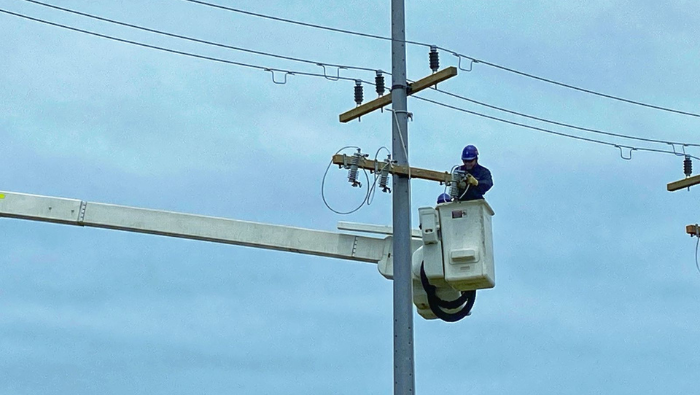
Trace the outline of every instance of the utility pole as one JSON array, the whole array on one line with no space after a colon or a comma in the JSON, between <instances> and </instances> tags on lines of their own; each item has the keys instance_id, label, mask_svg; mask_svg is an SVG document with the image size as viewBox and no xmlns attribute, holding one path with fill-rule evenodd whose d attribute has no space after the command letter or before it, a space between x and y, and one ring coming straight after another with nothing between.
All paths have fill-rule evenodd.
<instances>
[{"instance_id":1,"label":"utility pole","mask_svg":"<svg viewBox=\"0 0 700 395\"><path fill-rule=\"evenodd\" d=\"M448 67L440 71L433 70L432 74L408 85L406 75L405 15L404 0L392 0L392 80L391 97L381 95L377 98L339 115L340 122L345 123L391 104L392 122L392 162L389 166L392 174L393 192L393 291L394 341L394 395L410 395L415 394L413 318L411 227L410 178L421 178L441 182L449 182L451 175L428 170L409 167L408 155L407 106L407 96L428 88L457 75L457 67ZM377 162L364 159L361 155L357 154L353 166L370 170L378 171ZM345 155L336 155L333 159L333 163L343 166L349 165Z\"/></svg>"},{"instance_id":2,"label":"utility pole","mask_svg":"<svg viewBox=\"0 0 700 395\"><path fill-rule=\"evenodd\" d=\"M394 332L394 395L408 395L415 394L413 320L411 265L411 232L410 177L393 175L393 222L394 242L393 246L394 278L393 284ZM404 0L392 0L392 86L391 90L392 106L392 149L394 162L400 166L408 166L407 99L405 30L405 13Z\"/></svg>"}]
</instances>

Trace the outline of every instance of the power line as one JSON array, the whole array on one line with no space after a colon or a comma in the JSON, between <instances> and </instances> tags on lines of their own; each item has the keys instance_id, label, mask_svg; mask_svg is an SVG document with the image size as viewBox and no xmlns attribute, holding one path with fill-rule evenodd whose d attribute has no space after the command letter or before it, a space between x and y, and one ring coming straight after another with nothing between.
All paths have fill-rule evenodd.
<instances>
[{"instance_id":1,"label":"power line","mask_svg":"<svg viewBox=\"0 0 700 395\"><path fill-rule=\"evenodd\" d=\"M239 62L191 53L134 41L111 36L69 26L1 9L0 13L2 13L44 24L98 37L110 40L142 47L170 53L175 54L237 66L256 69L272 73L273 82L280 84L286 83L286 75L297 75L330 79L326 74L322 74L305 72L274 68ZM374 85L373 83L355 78L335 76L331 80L360 81L365 84ZM275 80L274 72L284 73L284 82L279 82Z\"/></svg>"},{"instance_id":2,"label":"power line","mask_svg":"<svg viewBox=\"0 0 700 395\"><path fill-rule=\"evenodd\" d=\"M273 73L274 82L274 72L285 73L285 83L287 75L300 75L304 76L330 78L325 74L311 73L272 68L190 53L119 38L52 22L0 9L0 12L21 18L77 32L111 40L180 55L238 66L252 68ZM600 134L649 142L664 143L671 145L690 146L700 146L700 144L692 144L644 138L602 131L549 120L495 106L464 97L456 94L438 89L434 89L441 93L490 108L520 116L557 125ZM631 150L649 151L676 154L676 152L624 146L583 137L566 134L502 119L459 108L435 101L413 95L418 99L426 101L439 105L475 115L515 125L558 135L586 141L605 144L619 148L627 148ZM167 35L179 38L183 38L194 41L204 41L145 28L116 21L54 6L33 0L23 0L30 2L97 19ZM359 79L337 76L332 79L346 80L355 82ZM359 80L364 84L375 85L367 81ZM269 54L267 55L284 58L282 55ZM313 61L298 59L311 64ZM224 45L213 43L220 46L229 47Z\"/></svg>"},{"instance_id":3,"label":"power line","mask_svg":"<svg viewBox=\"0 0 700 395\"><path fill-rule=\"evenodd\" d=\"M157 34L189 41L227 49L292 61L305 63L323 67L328 66L340 69L350 69L375 72L380 70L363 67L334 64L286 56L260 51L243 48L195 38L191 37L167 32L132 24L119 21L58 6L34 0L21 0L23 1L77 15L101 21L144 31ZM336 78L335 76L330 78Z\"/></svg>"},{"instance_id":4,"label":"power line","mask_svg":"<svg viewBox=\"0 0 700 395\"><path fill-rule=\"evenodd\" d=\"M292 20L248 11L242 9L196 0L184 0L184 1L219 9L238 13L261 18L308 27L340 33L388 41L393 41L392 38L371 34L320 25ZM403 42L415 45L430 46L419 42L404 40Z\"/></svg>"},{"instance_id":5,"label":"power line","mask_svg":"<svg viewBox=\"0 0 700 395\"><path fill-rule=\"evenodd\" d=\"M366 71L378 71L370 68L327 63L292 57L238 47L190 37L162 31L119 21L58 6L34 0L23 0L23 1L89 18L140 30L185 40L223 48L233 50L245 52L287 60L322 66L328 66L340 69L352 69ZM434 89L438 92L463 100L476 104L512 114L556 125L588 132L648 142L663 143L671 145L692 146L700 146L697 144L690 144L653 139L632 136L608 132L595 129L587 128L550 120L510 110L474 100L444 90Z\"/></svg>"},{"instance_id":6,"label":"power line","mask_svg":"<svg viewBox=\"0 0 700 395\"><path fill-rule=\"evenodd\" d=\"M570 89L594 95L635 105L673 113L700 118L700 114L675 109L646 103L603 93L583 88L527 73L493 63L478 59L462 54L460 54L449 49L438 47L437 48L451 53L458 57L462 57L473 60L475 63L479 63L519 75L544 82L556 85Z\"/></svg>"},{"instance_id":7,"label":"power line","mask_svg":"<svg viewBox=\"0 0 700 395\"><path fill-rule=\"evenodd\" d=\"M233 50L240 51L287 60L322 66L328 66L335 67L339 69L352 69L366 71L376 71L376 70L368 68L327 63L298 58L291 57L260 51L237 47L162 31L119 21L50 4L35 0L23 0L23 1L81 16L101 21L170 37L223 48ZM547 123L588 132L642 141L684 146L700 146L699 144L689 144L652 139L632 136L608 132L595 129L587 128L550 120L510 110L474 100L443 90L435 89L435 91L466 101L500 111Z\"/></svg>"},{"instance_id":8,"label":"power line","mask_svg":"<svg viewBox=\"0 0 700 395\"><path fill-rule=\"evenodd\" d=\"M479 63L504 71L573 90L635 105L654 109L678 114L700 118L700 114L689 112L628 99L583 88L542 77L490 62L457 52L451 49L438 46L436 48L450 53L458 57L468 59L475 63ZM256 13L232 7L224 6L200 0L182 0L184 1L219 9L276 21L340 33L381 40L389 41L393 41L391 38L383 36L344 29L297 21L295 20ZM405 43L415 45L427 47L431 47L435 45L415 41L404 40Z\"/></svg>"},{"instance_id":9,"label":"power line","mask_svg":"<svg viewBox=\"0 0 700 395\"><path fill-rule=\"evenodd\" d=\"M527 118L555 125L579 130L599 134L635 140L673 145L700 147L700 144L686 143L654 139L614 133L601 130L583 127L561 122L555 121L515 111L489 104L472 99L453 93L435 88L433 90L452 97L489 108Z\"/></svg>"},{"instance_id":10,"label":"power line","mask_svg":"<svg viewBox=\"0 0 700 395\"><path fill-rule=\"evenodd\" d=\"M569 134L529 125L500 118L480 113L440 102L415 95L413 95L414 98L450 109L466 113L488 119L512 125L530 129L546 133L583 141L615 147L619 149L623 159L631 159L632 151L642 151L669 154L677 156L681 156L687 154L681 154L674 151L670 151L650 148L622 145L594 139ZM630 152L628 157L623 156L623 149L628 149ZM700 158L691 155L686 155L699 161Z\"/></svg>"}]
</instances>

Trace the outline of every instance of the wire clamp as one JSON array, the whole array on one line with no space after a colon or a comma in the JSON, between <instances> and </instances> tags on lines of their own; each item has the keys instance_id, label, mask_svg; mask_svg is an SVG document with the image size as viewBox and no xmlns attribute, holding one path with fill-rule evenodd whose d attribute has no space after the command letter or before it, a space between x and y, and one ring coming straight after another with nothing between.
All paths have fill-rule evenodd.
<instances>
[{"instance_id":1,"label":"wire clamp","mask_svg":"<svg viewBox=\"0 0 700 395\"><path fill-rule=\"evenodd\" d=\"M479 62L474 59L465 56L457 53L456 52L452 52L452 54L458 58L458 69L467 72L471 72L473 68L473 64ZM462 60L463 58L468 60L469 62L469 68L464 68L461 66Z\"/></svg>"},{"instance_id":2,"label":"wire clamp","mask_svg":"<svg viewBox=\"0 0 700 395\"><path fill-rule=\"evenodd\" d=\"M413 121L413 114L414 113L403 110L386 109L389 111L395 114L406 114L407 118L411 121Z\"/></svg>"},{"instance_id":3,"label":"wire clamp","mask_svg":"<svg viewBox=\"0 0 700 395\"><path fill-rule=\"evenodd\" d=\"M686 144L683 144L679 143L668 142L667 144L671 145L674 154L678 156L687 156L686 152L685 151L685 147L689 145ZM676 145L680 145L683 153L676 151Z\"/></svg>"},{"instance_id":4,"label":"wire clamp","mask_svg":"<svg viewBox=\"0 0 700 395\"><path fill-rule=\"evenodd\" d=\"M340 70L343 69L347 69L347 67L341 66L326 65L321 63L317 63L316 65L322 67L324 76L327 80L334 81L338 81L340 78ZM331 67L335 67L336 69L336 76L330 75L329 76L326 66Z\"/></svg>"},{"instance_id":5,"label":"wire clamp","mask_svg":"<svg viewBox=\"0 0 700 395\"><path fill-rule=\"evenodd\" d=\"M276 84L283 85L287 83L287 75L294 75L294 73L288 71L278 70L266 68L265 71L271 72L272 76L272 82ZM278 72L284 73L283 76L283 80L281 81L276 80L275 75L275 71L280 71Z\"/></svg>"},{"instance_id":6,"label":"wire clamp","mask_svg":"<svg viewBox=\"0 0 700 395\"><path fill-rule=\"evenodd\" d=\"M619 145L615 144L614 146L620 150L620 155L622 159L627 160L631 160L632 158L632 153L638 149L634 147L632 147ZM629 152L628 156L625 156L624 153L623 148L625 148L629 150Z\"/></svg>"}]
</instances>

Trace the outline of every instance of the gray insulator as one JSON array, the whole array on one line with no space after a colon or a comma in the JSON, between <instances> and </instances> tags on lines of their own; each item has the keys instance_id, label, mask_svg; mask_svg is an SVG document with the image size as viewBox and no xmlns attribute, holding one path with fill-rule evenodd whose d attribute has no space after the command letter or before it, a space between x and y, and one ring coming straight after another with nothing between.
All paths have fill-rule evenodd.
<instances>
[{"instance_id":1,"label":"gray insulator","mask_svg":"<svg viewBox=\"0 0 700 395\"><path fill-rule=\"evenodd\" d=\"M358 148L358 152L354 154L352 158L350 163L350 167L348 173L348 180L352 185L352 187L361 186L361 183L357 180L357 176L359 168L359 161L363 156Z\"/></svg>"},{"instance_id":2,"label":"gray insulator","mask_svg":"<svg viewBox=\"0 0 700 395\"><path fill-rule=\"evenodd\" d=\"M389 163L385 161L385 165L381 172L379 180L379 186L382 190L384 192L391 192L391 190L388 186L389 167Z\"/></svg>"}]
</instances>

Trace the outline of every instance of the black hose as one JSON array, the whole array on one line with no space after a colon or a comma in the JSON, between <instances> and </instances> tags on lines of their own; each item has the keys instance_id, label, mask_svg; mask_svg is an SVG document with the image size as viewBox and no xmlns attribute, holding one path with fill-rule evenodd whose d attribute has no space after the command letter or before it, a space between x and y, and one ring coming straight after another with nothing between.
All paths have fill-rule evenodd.
<instances>
[{"instance_id":1,"label":"black hose","mask_svg":"<svg viewBox=\"0 0 700 395\"><path fill-rule=\"evenodd\" d=\"M471 310L475 302L476 294L476 290L462 291L460 297L452 301L445 301L438 297L436 293L436 287L430 284L424 269L424 263L422 262L420 271L421 283L426 293L428 299L428 303L431 310L437 317L447 322L455 322L460 320L471 314ZM463 305L465 304L462 309L454 313L445 312L442 308L451 309L456 309Z\"/></svg>"}]
</instances>

